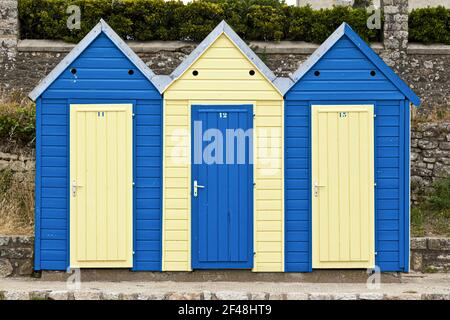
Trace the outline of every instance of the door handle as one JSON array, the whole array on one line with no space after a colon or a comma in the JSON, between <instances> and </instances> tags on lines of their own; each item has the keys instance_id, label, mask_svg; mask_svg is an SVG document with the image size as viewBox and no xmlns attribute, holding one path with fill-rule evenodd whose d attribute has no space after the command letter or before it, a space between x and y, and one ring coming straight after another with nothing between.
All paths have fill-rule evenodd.
<instances>
[{"instance_id":1,"label":"door handle","mask_svg":"<svg viewBox=\"0 0 450 320\"><path fill-rule=\"evenodd\" d=\"M315 180L314 185L314 196L317 197L318 197L319 191L319 187L327 187L324 185L319 185L319 184L318 180Z\"/></svg>"},{"instance_id":2,"label":"door handle","mask_svg":"<svg viewBox=\"0 0 450 320\"><path fill-rule=\"evenodd\" d=\"M202 185L199 185L197 180L194 180L193 187L194 191L193 189L194 197L197 197L198 195L198 189L201 188L202 188L202 189L206 187Z\"/></svg>"},{"instance_id":3,"label":"door handle","mask_svg":"<svg viewBox=\"0 0 450 320\"><path fill-rule=\"evenodd\" d=\"M76 196L77 188L82 187L82 185L77 185L76 180L73 180L72 183L72 196L74 197Z\"/></svg>"}]
</instances>

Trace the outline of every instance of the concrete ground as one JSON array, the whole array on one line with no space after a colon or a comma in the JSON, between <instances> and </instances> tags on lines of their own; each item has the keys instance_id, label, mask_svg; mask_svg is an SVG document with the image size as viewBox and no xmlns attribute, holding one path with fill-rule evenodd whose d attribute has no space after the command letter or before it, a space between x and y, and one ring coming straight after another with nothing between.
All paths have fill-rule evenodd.
<instances>
[{"instance_id":1,"label":"concrete ground","mask_svg":"<svg viewBox=\"0 0 450 320\"><path fill-rule=\"evenodd\" d=\"M433 274L423 274L413 273L401 275L401 282L380 283L379 288L369 288L366 283L349 283L273 282L228 282L216 281L194 282L156 281L122 281L118 282L98 281L81 282L80 290L68 286L66 281L45 281L40 279L24 278L12 278L0 279L0 299L14 300L19 299L74 299L79 300L102 299L115 299L176 300L180 299L193 300L208 300L212 299L225 300L233 299L244 300L252 299L257 300L273 299L278 300L313 300L322 299L331 300L336 299L340 300L347 299L354 300L358 299L367 300L393 299L436 300L450 300L450 275L445 273Z\"/></svg>"}]
</instances>

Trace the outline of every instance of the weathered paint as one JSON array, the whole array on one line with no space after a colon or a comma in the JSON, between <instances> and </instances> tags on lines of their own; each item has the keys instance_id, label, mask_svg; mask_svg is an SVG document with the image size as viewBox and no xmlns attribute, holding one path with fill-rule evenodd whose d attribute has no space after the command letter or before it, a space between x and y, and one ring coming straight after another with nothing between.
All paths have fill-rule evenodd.
<instances>
[{"instance_id":1,"label":"weathered paint","mask_svg":"<svg viewBox=\"0 0 450 320\"><path fill-rule=\"evenodd\" d=\"M190 163L191 145L190 137L191 127L191 105L252 105L255 114L254 127L256 131L254 159L254 245L255 251L253 271L284 271L283 176L283 98L274 86L223 32L185 72L170 85L164 93L164 148L163 263L163 271L191 271L191 169ZM192 74L193 70L199 71L197 77ZM253 76L249 74L249 70L256 70Z\"/></svg>"},{"instance_id":2,"label":"weathered paint","mask_svg":"<svg viewBox=\"0 0 450 320\"><path fill-rule=\"evenodd\" d=\"M70 264L72 268L133 267L133 228L132 224L133 216L133 171L132 104L101 105L76 104L70 106L70 213Z\"/></svg>"},{"instance_id":3,"label":"weathered paint","mask_svg":"<svg viewBox=\"0 0 450 320\"><path fill-rule=\"evenodd\" d=\"M312 268L374 268L375 250L374 232L375 228L374 207L374 150L373 105L328 106L312 105L312 186L313 190L312 205Z\"/></svg>"},{"instance_id":4,"label":"weathered paint","mask_svg":"<svg viewBox=\"0 0 450 320\"><path fill-rule=\"evenodd\" d=\"M409 213L409 98L417 104L420 100L348 26L344 25L339 32L331 37L324 44L297 73L297 81L285 95L286 174L285 192L286 214L286 272L312 271L312 204L313 190L311 152L311 105L374 105L374 128L375 216L375 264L383 271L408 271Z\"/></svg>"},{"instance_id":5,"label":"weathered paint","mask_svg":"<svg viewBox=\"0 0 450 320\"><path fill-rule=\"evenodd\" d=\"M69 141L70 129L69 117L71 104L132 104L134 116L133 123L133 178L135 183L133 195L133 247L134 251L133 270L161 270L161 224L162 164L162 97L158 90L139 69L105 33L100 32L87 47L45 90L37 100L37 122L36 213L36 251L35 266L36 270L64 270L69 267L70 229L69 220L70 182L69 171L70 145ZM70 72L74 66L77 70L76 76ZM133 70L135 74L129 75L128 70Z\"/></svg>"}]
</instances>

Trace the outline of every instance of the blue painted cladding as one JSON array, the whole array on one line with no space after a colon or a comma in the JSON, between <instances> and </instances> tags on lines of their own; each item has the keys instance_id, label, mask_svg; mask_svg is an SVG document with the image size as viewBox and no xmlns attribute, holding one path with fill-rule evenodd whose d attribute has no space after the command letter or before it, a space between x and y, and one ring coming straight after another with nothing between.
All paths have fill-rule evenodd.
<instances>
[{"instance_id":1,"label":"blue painted cladding","mask_svg":"<svg viewBox=\"0 0 450 320\"><path fill-rule=\"evenodd\" d=\"M404 96L364 55L350 40L343 36L301 80L294 85L286 95L285 108L285 202L286 211L285 231L285 271L311 271L311 148L310 105L319 104L375 104L375 179L377 184L375 192L375 238L376 264L384 271L408 271L409 215L409 106ZM370 74L371 70L375 71L375 77ZM320 75L316 76L314 71L319 71Z\"/></svg>"},{"instance_id":2,"label":"blue painted cladding","mask_svg":"<svg viewBox=\"0 0 450 320\"><path fill-rule=\"evenodd\" d=\"M43 94L37 106L37 158L36 183L36 220L36 248L35 269L40 270L65 270L69 265L69 131L69 104L74 103L132 103L134 107L134 178L135 182L134 197L134 270L161 270L161 227L162 131L162 98L156 89L143 75L103 33L93 42ZM76 78L69 70L73 67L77 68ZM133 75L127 74L130 69L134 71Z\"/></svg>"},{"instance_id":3,"label":"blue painted cladding","mask_svg":"<svg viewBox=\"0 0 450 320\"><path fill-rule=\"evenodd\" d=\"M310 110L308 102L285 100L285 107L285 175L285 270L288 272L292 271L305 272L311 270L311 198L310 194L311 178L311 173L310 116Z\"/></svg>"}]
</instances>

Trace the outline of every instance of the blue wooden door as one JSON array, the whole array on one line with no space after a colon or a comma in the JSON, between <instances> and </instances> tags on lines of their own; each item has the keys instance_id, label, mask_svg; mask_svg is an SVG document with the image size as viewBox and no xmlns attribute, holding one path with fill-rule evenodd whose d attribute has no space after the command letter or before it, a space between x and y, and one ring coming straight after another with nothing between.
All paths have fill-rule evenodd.
<instances>
[{"instance_id":1,"label":"blue wooden door","mask_svg":"<svg viewBox=\"0 0 450 320\"><path fill-rule=\"evenodd\" d=\"M192 221L192 268L197 269L248 269L253 267L253 114L251 105L226 105L215 106L193 105L192 110Z\"/></svg>"}]
</instances>

